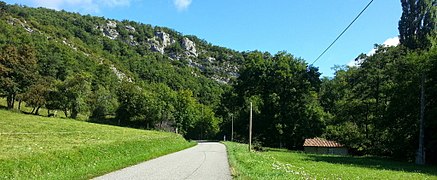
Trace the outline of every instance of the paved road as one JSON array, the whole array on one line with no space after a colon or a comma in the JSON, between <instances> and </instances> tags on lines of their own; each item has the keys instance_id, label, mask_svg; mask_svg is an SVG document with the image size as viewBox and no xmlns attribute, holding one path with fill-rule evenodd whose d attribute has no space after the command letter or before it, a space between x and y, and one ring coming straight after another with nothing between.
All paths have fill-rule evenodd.
<instances>
[{"instance_id":1,"label":"paved road","mask_svg":"<svg viewBox=\"0 0 437 180\"><path fill-rule=\"evenodd\" d=\"M125 180L145 179L149 180L162 179L168 180L173 179L183 179L222 180L232 179L230 173L226 150L225 146L221 143L209 142L203 142L205 143L200 143L196 146L188 149L164 156L133 166L95 178L98 180L120 180L127 179Z\"/></svg>"}]
</instances>

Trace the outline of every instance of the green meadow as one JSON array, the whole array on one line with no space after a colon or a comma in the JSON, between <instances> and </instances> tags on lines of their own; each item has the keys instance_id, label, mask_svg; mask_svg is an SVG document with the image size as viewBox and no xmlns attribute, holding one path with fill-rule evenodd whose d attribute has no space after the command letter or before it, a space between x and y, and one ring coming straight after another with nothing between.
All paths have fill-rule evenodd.
<instances>
[{"instance_id":1,"label":"green meadow","mask_svg":"<svg viewBox=\"0 0 437 180\"><path fill-rule=\"evenodd\" d=\"M249 153L247 144L242 144L229 142L225 142L228 152L229 159L233 175L235 179L437 179L437 167L431 166L419 166L414 164L394 161L388 159L372 157L362 157L342 156L326 155L306 154L302 152L296 152L279 149L267 149L266 151Z\"/></svg>"},{"instance_id":2,"label":"green meadow","mask_svg":"<svg viewBox=\"0 0 437 180\"><path fill-rule=\"evenodd\" d=\"M179 135L172 133L142 130L95 124L70 119L50 118L32 115L28 115L4 110L0 110L0 179L87 179L148 160L157 157L193 146L195 143L189 142Z\"/></svg>"}]
</instances>

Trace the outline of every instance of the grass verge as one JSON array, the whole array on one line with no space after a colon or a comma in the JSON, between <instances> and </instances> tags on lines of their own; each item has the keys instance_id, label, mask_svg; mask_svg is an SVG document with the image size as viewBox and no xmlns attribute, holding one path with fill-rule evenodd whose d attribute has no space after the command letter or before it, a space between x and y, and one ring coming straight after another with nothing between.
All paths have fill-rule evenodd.
<instances>
[{"instance_id":1,"label":"grass verge","mask_svg":"<svg viewBox=\"0 0 437 180\"><path fill-rule=\"evenodd\" d=\"M194 142L188 142L182 137L173 133L140 130L111 126L95 124L68 119L50 118L21 114L0 109L0 179L88 179L100 175L147 160L184 149L193 146Z\"/></svg>"},{"instance_id":2,"label":"grass verge","mask_svg":"<svg viewBox=\"0 0 437 180\"><path fill-rule=\"evenodd\" d=\"M419 166L414 164L399 162L381 158L369 157L359 157L309 154L289 151L281 149L269 149L263 152L248 152L248 145L229 142L223 142L227 147L228 154L233 176L236 179L437 179L437 167L429 166Z\"/></svg>"}]
</instances>

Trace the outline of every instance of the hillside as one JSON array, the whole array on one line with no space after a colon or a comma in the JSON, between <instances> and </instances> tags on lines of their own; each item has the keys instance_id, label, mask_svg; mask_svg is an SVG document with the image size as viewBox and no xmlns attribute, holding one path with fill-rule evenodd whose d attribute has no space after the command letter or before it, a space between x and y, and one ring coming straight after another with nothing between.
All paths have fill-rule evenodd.
<instances>
[{"instance_id":1,"label":"hillside","mask_svg":"<svg viewBox=\"0 0 437 180\"><path fill-rule=\"evenodd\" d=\"M39 114L39 108L47 108L56 114L53 115L75 118L80 114L100 122L135 127L163 129L169 131L178 131L186 136L191 132L190 138L200 138L195 131L203 131L201 137L215 137L220 121L214 114L214 109L218 107L222 95L229 87L228 83L238 76L237 71L244 57L241 53L225 48L215 46L194 36L185 35L165 27L158 27L131 21L120 21L42 8L33 8L17 5L8 5L2 2L0 8L0 41L2 69L1 76L7 78L1 83L0 96L7 99L9 108L14 107L14 103L26 102L26 105L34 108L33 114ZM201 119L208 122L202 129L200 123ZM186 117L182 111L192 113Z\"/></svg>"},{"instance_id":2,"label":"hillside","mask_svg":"<svg viewBox=\"0 0 437 180\"><path fill-rule=\"evenodd\" d=\"M46 43L50 43L58 46L68 47L68 49L77 56L99 64L107 63L116 75L120 78L125 78L131 81L148 78L132 67L132 62L141 59L155 58L165 62L175 61L192 68L193 74L204 75L220 83L227 83L230 79L237 77L238 66L242 61L242 57L240 53L226 48L215 46L194 36L184 35L171 29L163 27L155 27L150 25L126 20L120 21L87 15L83 16L79 14L52 10L41 8L29 8L15 5L13 6L6 6L2 19L2 24L20 28L33 38L38 37L45 39ZM38 43L44 44L40 40Z\"/></svg>"},{"instance_id":3,"label":"hillside","mask_svg":"<svg viewBox=\"0 0 437 180\"><path fill-rule=\"evenodd\" d=\"M173 133L140 130L82 122L69 119L49 118L20 114L4 110L0 110L1 121L0 140L0 179L88 179L100 175L131 165L189 147L193 145L185 140L180 136Z\"/></svg>"}]
</instances>

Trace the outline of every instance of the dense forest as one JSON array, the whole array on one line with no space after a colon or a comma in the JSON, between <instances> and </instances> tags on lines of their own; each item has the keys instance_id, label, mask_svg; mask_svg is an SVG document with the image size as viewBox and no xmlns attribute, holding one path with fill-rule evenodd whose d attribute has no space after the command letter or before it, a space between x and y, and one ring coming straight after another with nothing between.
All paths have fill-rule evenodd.
<instances>
[{"instance_id":1,"label":"dense forest","mask_svg":"<svg viewBox=\"0 0 437 180\"><path fill-rule=\"evenodd\" d=\"M38 114L41 108L47 109L50 116L62 116L109 124L177 132L189 139L211 139L231 136L231 121L234 121L235 131L234 140L246 142L248 133L249 104L253 102L254 116L253 134L256 145L301 149L305 138L320 137L338 141L350 148L353 154L385 156L414 162L417 154L425 154L427 163L437 163L437 28L437 2L433 0L401 1L403 12L399 22L400 45L395 47L375 45L376 53L371 55L360 54L356 59L358 66L336 66L335 77L321 77L318 68L286 52L270 53L257 51L241 52L213 45L195 36L181 34L169 28L153 26L126 20L120 21L67 12L0 3L0 95L6 99L8 108L21 107L22 103L34 109L28 113ZM419 144L423 145L423 150L418 150Z\"/></svg>"}]
</instances>

